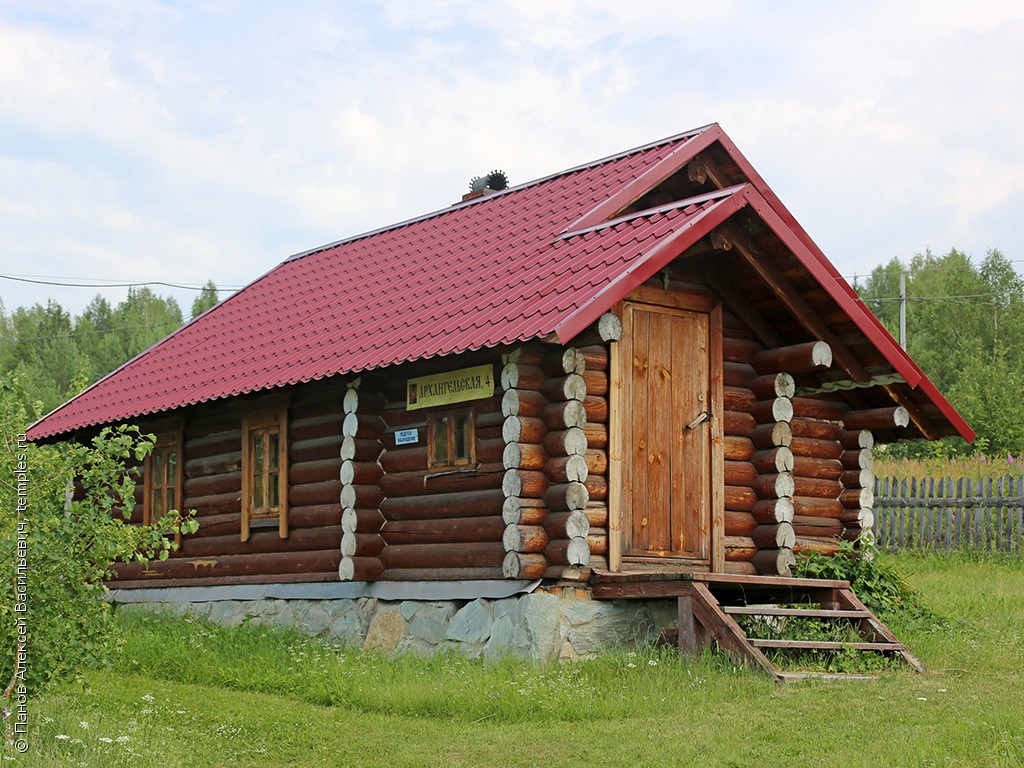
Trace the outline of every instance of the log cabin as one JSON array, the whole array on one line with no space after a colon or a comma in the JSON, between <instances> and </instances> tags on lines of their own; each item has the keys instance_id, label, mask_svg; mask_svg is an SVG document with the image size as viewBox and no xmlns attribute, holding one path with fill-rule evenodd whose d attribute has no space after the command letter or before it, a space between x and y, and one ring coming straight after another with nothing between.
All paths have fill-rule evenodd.
<instances>
[{"instance_id":1,"label":"log cabin","mask_svg":"<svg viewBox=\"0 0 1024 768\"><path fill-rule=\"evenodd\" d=\"M169 508L195 509L200 527L167 562L120 565L111 587L118 599L202 602L243 599L450 601L449 620L472 601L493 601L569 590L574 599L676 596L649 586L664 578L785 579L800 551L834 552L841 540L864 541L872 529L873 443L974 433L886 331L719 126L713 124L509 188L499 173L484 178L459 202L424 216L298 253L32 425L33 441L84 440L105 425L131 422L156 435L156 447L142 468L132 519L145 522Z\"/></svg>"}]
</instances>

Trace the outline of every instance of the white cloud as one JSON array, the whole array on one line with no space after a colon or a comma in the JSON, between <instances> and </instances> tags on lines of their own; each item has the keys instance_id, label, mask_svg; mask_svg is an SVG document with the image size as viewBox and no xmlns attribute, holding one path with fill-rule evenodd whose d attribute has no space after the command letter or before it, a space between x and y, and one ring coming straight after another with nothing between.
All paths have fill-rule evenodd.
<instances>
[{"instance_id":1,"label":"white cloud","mask_svg":"<svg viewBox=\"0 0 1024 768\"><path fill-rule=\"evenodd\" d=\"M470 177L501 166L517 183L717 119L844 272L864 272L879 261L914 250L1000 246L1013 257L1024 245L1005 210L1024 195L1024 165L1018 127L1024 118L1024 25L1017 3L976 2L967 10L954 2L718 3L505 0L359 4L305 3L300 8L219 3L108 2L41 5L33 11L0 9L0 252L6 270L75 275L86 269L103 276L244 284L290 253L436 209L459 199ZM0 284L7 306L48 296L46 289L12 291ZM85 305L91 291L53 294L68 306Z\"/></svg>"}]
</instances>

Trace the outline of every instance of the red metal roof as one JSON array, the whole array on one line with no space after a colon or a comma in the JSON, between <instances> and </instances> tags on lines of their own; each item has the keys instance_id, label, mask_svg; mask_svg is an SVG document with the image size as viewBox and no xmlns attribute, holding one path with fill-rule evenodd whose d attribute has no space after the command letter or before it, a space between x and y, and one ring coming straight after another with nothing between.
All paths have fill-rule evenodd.
<instances>
[{"instance_id":1,"label":"red metal roof","mask_svg":"<svg viewBox=\"0 0 1024 768\"><path fill-rule=\"evenodd\" d=\"M684 203L601 223L714 141L727 141L718 126L710 126L386 228L296 255L100 381L32 426L28 438L43 439L203 402L425 358L514 343L555 333L565 342L690 245L746 205L775 209L773 194L767 204L762 190L743 184ZM813 269L822 270L815 249L800 241ZM867 312L844 294L836 294L847 311ZM886 345L870 318L854 320ZM935 392L945 416L959 418L944 400Z\"/></svg>"}]
</instances>

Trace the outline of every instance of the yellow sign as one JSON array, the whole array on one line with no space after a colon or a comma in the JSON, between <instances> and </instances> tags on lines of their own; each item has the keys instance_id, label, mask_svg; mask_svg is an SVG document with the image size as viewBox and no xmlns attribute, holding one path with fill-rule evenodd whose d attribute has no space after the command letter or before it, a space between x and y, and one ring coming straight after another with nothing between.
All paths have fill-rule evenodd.
<instances>
[{"instance_id":1,"label":"yellow sign","mask_svg":"<svg viewBox=\"0 0 1024 768\"><path fill-rule=\"evenodd\" d=\"M494 390L493 366L489 364L410 379L407 383L407 411L474 400L493 396Z\"/></svg>"}]
</instances>

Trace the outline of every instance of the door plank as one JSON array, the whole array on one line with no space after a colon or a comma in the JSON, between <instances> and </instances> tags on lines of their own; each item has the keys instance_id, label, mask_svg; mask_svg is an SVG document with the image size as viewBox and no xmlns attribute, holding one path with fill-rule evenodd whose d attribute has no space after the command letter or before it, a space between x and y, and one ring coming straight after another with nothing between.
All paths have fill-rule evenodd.
<instances>
[{"instance_id":1,"label":"door plank","mask_svg":"<svg viewBox=\"0 0 1024 768\"><path fill-rule=\"evenodd\" d=\"M647 527L649 520L648 502L649 498L647 473L649 436L648 428L649 318L649 313L633 308L632 360L627 363L631 368L632 385L631 389L632 409L630 427L632 434L631 474L632 482L632 526L633 536L632 549L642 551L649 551L650 539Z\"/></svg>"},{"instance_id":2,"label":"door plank","mask_svg":"<svg viewBox=\"0 0 1024 768\"><path fill-rule=\"evenodd\" d=\"M679 416L674 404L674 392L683 386L678 376L683 372L675 370L673 348L674 330L681 319L662 312L644 311L649 323L647 384L648 398L646 418L648 439L646 475L647 479L646 524L648 550L661 554L675 553L678 548L672 537L674 518L679 515L678 488L673 486L673 427Z\"/></svg>"}]
</instances>

